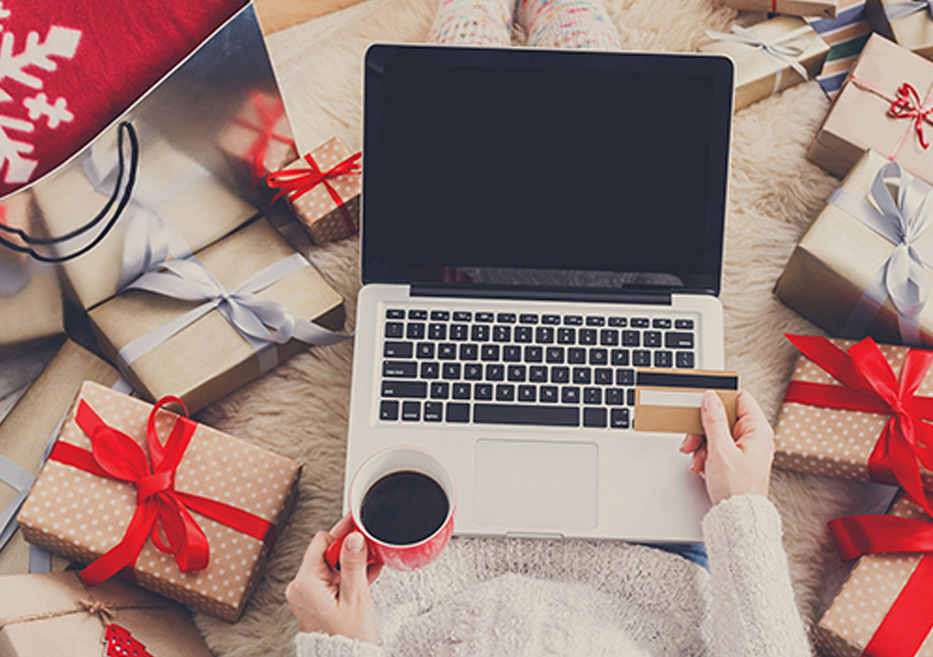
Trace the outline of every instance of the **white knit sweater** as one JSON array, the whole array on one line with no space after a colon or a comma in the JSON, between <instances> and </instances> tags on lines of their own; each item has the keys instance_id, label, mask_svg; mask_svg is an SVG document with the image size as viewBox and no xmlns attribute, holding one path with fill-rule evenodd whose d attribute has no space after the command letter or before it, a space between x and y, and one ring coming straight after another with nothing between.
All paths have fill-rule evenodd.
<instances>
[{"instance_id":1,"label":"white knit sweater","mask_svg":"<svg viewBox=\"0 0 933 657\"><path fill-rule=\"evenodd\" d=\"M454 538L436 562L411 574L385 570L372 589L379 621L381 647L316 632L296 636L297 657L338 657L492 655L678 656L707 655L714 657L804 657L812 654L793 596L785 553L781 545L781 520L774 506L763 496L741 495L717 504L702 522L711 573L676 555L656 549L623 543L572 540L558 541L494 538Z\"/></svg>"}]
</instances>

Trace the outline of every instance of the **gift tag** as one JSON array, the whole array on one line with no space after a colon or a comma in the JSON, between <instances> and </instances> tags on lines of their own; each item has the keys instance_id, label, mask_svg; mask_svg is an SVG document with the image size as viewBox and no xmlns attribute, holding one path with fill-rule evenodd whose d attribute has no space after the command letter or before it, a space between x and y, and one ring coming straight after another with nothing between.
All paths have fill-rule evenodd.
<instances>
[{"instance_id":1,"label":"gift tag","mask_svg":"<svg viewBox=\"0 0 933 657\"><path fill-rule=\"evenodd\" d=\"M144 644L135 639L127 629L119 625L111 623L106 626L103 641L105 645L104 657L153 657L146 649Z\"/></svg>"},{"instance_id":2,"label":"gift tag","mask_svg":"<svg viewBox=\"0 0 933 657\"><path fill-rule=\"evenodd\" d=\"M700 412L700 408L704 391L710 389L715 390L725 405L730 427L734 425L736 418L736 402L739 385L738 375L733 372L667 369L639 369L636 374L636 390L634 427L635 431L704 434Z\"/></svg>"}]
</instances>

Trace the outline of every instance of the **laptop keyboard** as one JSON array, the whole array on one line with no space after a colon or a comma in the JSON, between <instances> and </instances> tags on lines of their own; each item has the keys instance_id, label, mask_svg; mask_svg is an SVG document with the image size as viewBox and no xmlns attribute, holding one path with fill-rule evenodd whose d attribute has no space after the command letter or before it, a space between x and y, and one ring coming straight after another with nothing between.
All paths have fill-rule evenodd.
<instances>
[{"instance_id":1,"label":"laptop keyboard","mask_svg":"<svg viewBox=\"0 0 933 657\"><path fill-rule=\"evenodd\" d=\"M628 429L632 426L635 397L635 367L694 368L696 360L695 320L672 316L559 314L389 308L384 315L379 417L384 422L521 425Z\"/></svg>"}]
</instances>

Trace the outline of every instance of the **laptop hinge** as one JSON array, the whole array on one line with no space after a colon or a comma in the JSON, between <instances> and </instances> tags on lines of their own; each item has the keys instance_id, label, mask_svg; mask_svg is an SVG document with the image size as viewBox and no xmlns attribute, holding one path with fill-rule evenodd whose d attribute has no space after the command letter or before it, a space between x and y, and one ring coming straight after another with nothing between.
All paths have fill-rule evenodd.
<instances>
[{"instance_id":1,"label":"laptop hinge","mask_svg":"<svg viewBox=\"0 0 933 657\"><path fill-rule=\"evenodd\" d=\"M672 294L670 289L642 288L604 289L552 287L491 286L438 284L426 283L411 283L410 293L411 297L438 297L502 299L545 301L593 302L662 305L672 305Z\"/></svg>"}]
</instances>

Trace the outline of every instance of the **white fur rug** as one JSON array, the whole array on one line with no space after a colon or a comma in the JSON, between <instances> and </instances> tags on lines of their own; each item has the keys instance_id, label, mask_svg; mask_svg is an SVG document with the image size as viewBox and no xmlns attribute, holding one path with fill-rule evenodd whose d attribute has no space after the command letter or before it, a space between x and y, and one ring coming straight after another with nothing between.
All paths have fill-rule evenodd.
<instances>
[{"instance_id":1,"label":"white fur rug","mask_svg":"<svg viewBox=\"0 0 933 657\"><path fill-rule=\"evenodd\" d=\"M753 393L773 421L796 353L782 335L784 331L814 333L818 331L772 296L771 290L797 240L823 205L838 181L805 160L803 155L830 103L812 81L747 108L735 116L723 300L726 312L726 367L740 372L743 386ZM340 515L352 350L350 343L305 353L202 413L204 421L306 463L298 505L278 544L266 576L240 622L232 626L200 614L195 620L218 656L290 655L295 626L284 599L284 587L296 570L306 544L316 530L329 527ZM361 60L366 46L375 41L420 42L428 32L438 0L371 0L270 36L269 46L301 152L306 152L336 134L355 150L361 146ZM846 572L832 548L824 525L828 519L878 506L878 489L872 486L775 470L771 493L784 518L786 544L801 610L811 623L818 619ZM725 30L736 18L745 22L757 19L713 4L712 0L606 0L626 50L692 50L705 40L704 29ZM354 317L358 277L358 241L351 240L310 252L313 262L347 300L348 317Z\"/></svg>"}]
</instances>

